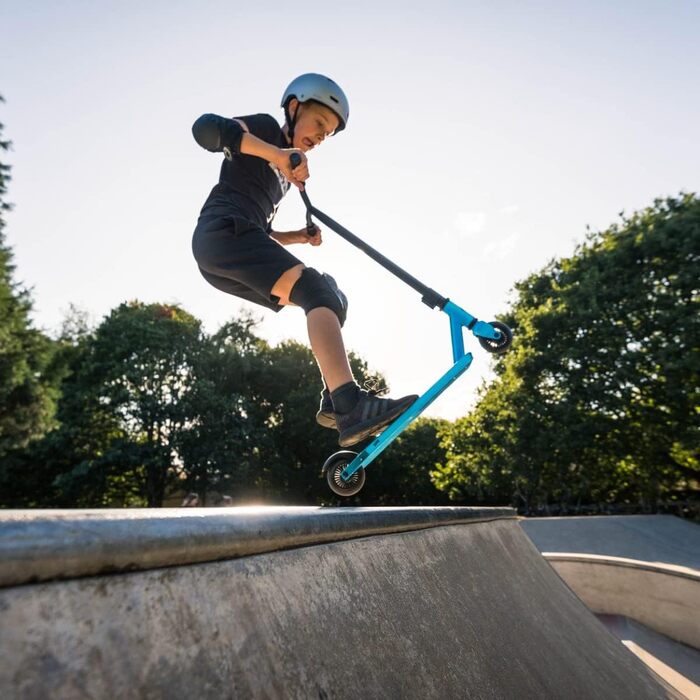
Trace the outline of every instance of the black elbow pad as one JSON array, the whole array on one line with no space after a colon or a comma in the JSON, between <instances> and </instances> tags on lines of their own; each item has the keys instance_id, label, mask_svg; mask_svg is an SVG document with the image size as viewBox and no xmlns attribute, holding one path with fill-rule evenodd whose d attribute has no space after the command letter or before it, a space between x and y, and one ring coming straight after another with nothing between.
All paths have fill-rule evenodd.
<instances>
[{"instance_id":1,"label":"black elbow pad","mask_svg":"<svg viewBox=\"0 0 700 700\"><path fill-rule=\"evenodd\" d=\"M192 133L197 143L203 148L211 152L221 152L225 149L232 154L240 154L240 144L244 131L238 122L232 119L228 119L214 114L205 114L198 118L192 126Z\"/></svg>"}]
</instances>

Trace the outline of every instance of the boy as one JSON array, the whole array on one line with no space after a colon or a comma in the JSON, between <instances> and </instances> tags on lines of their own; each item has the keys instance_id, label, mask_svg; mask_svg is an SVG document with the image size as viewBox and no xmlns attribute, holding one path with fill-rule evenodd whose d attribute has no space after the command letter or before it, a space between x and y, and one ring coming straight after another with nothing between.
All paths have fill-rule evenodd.
<instances>
[{"instance_id":1,"label":"boy","mask_svg":"<svg viewBox=\"0 0 700 700\"><path fill-rule=\"evenodd\" d=\"M191 128L198 144L211 152L223 152L225 156L218 181L204 204L193 237L193 253L204 279L219 289L277 312L288 305L301 307L305 311L311 348L320 367L324 384L317 421L320 425L338 429L340 446L350 446L380 431L409 407L418 395L410 395L397 400L382 398L363 390L355 383L346 354L341 331L347 313L347 300L331 276L307 267L284 247L294 243L322 244L320 229L285 232L272 231L271 223L281 200L292 183L301 190L309 175L306 153L346 127L349 111L347 97L335 82L322 75L310 73L295 78L284 93L281 104L285 113L285 125L281 128L271 115L260 114L230 119L211 114L202 115ZM289 158L294 152L299 154L302 162L293 170Z\"/></svg>"}]
</instances>

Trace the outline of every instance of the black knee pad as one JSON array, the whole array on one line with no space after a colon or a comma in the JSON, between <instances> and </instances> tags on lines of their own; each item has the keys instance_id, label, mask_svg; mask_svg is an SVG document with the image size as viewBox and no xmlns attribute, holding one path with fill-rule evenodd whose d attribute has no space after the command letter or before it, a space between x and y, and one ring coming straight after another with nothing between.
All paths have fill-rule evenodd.
<instances>
[{"instance_id":1,"label":"black knee pad","mask_svg":"<svg viewBox=\"0 0 700 700\"><path fill-rule=\"evenodd\" d=\"M300 277L291 290L289 298L291 302L304 309L307 315L312 309L323 307L331 309L337 316L342 327L346 319L348 303L347 298L338 287L334 279L329 275L320 273L313 268L305 268Z\"/></svg>"}]
</instances>

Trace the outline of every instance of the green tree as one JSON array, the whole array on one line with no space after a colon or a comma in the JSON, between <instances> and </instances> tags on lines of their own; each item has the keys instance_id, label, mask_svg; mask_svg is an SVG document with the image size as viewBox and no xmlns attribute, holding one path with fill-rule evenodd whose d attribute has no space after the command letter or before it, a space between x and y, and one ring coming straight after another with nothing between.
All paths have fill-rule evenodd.
<instances>
[{"instance_id":1,"label":"green tree","mask_svg":"<svg viewBox=\"0 0 700 700\"><path fill-rule=\"evenodd\" d=\"M422 417L415 420L368 468L366 485L357 497L357 504L386 506L397 505L446 505L451 503L448 495L438 490L432 480L432 472L446 459L446 453L441 441L442 433L449 428L450 422L444 419Z\"/></svg>"},{"instance_id":2,"label":"green tree","mask_svg":"<svg viewBox=\"0 0 700 700\"><path fill-rule=\"evenodd\" d=\"M553 261L543 270L515 286L518 296L505 321L517 331L514 349L496 363L497 379L483 391L472 414L457 422L445 441L449 456L436 475L439 486L450 493L486 499L510 499L526 510L557 503L563 510L584 502L629 501L653 510L658 502L697 487L700 402L700 201L693 195L662 200L600 233L591 234L572 257Z\"/></svg>"},{"instance_id":3,"label":"green tree","mask_svg":"<svg viewBox=\"0 0 700 700\"><path fill-rule=\"evenodd\" d=\"M170 482L174 480L181 466L177 449L181 432L188 429L185 396L191 390L194 365L201 346L200 322L177 306L131 302L122 304L105 318L81 350L81 362L74 375L72 390L66 394L66 412L71 418L68 428L74 431L74 448L87 447L90 453L57 481L61 491L72 496L77 503L96 505L140 503L160 507ZM83 426L89 426L102 444L96 444L82 433Z\"/></svg>"},{"instance_id":4,"label":"green tree","mask_svg":"<svg viewBox=\"0 0 700 700\"><path fill-rule=\"evenodd\" d=\"M322 385L320 372L311 350L305 345L292 341L286 341L269 350L264 371L258 379L262 400L271 410L269 421L275 451L263 466L261 477L266 493L274 499L297 503L314 503L328 499L328 490L321 475L321 468L329 455L339 450L337 431L319 427L314 418L318 410ZM362 385L384 385L384 378L371 370L363 359L351 352L348 357L354 377Z\"/></svg>"},{"instance_id":5,"label":"green tree","mask_svg":"<svg viewBox=\"0 0 700 700\"><path fill-rule=\"evenodd\" d=\"M56 414L56 425L43 438L30 442L25 448L12 451L3 461L0 476L1 505L13 507L62 507L103 505L104 478L94 485L90 496L86 475L90 462L106 452L112 438L119 430L115 419L111 420L90 389L82 380L81 370L86 364L91 333L86 327L80 328L84 320L72 312L56 342L57 353L56 362L65 368ZM81 479L75 478L75 469L83 475Z\"/></svg>"},{"instance_id":6,"label":"green tree","mask_svg":"<svg viewBox=\"0 0 700 700\"><path fill-rule=\"evenodd\" d=\"M57 384L60 378L60 367L54 363L54 348L49 338L33 327L30 317L32 306L29 291L14 280L15 269L10 248L6 243L4 214L12 208L5 198L10 178L10 166L0 161L0 484L7 479L3 476L4 462L12 452L25 446L45 433L52 423L57 395ZM0 124L0 153L9 151L11 143L2 139L3 124Z\"/></svg>"},{"instance_id":7,"label":"green tree","mask_svg":"<svg viewBox=\"0 0 700 700\"><path fill-rule=\"evenodd\" d=\"M205 504L209 491L232 496L238 502L262 497L261 472L276 456L268 422L271 410L268 402L261 396L260 379L266 365L267 343L254 334L254 319L246 314L225 324L214 335L203 338L201 348L194 361L191 390L185 395L183 409L187 417L187 429L179 432L177 443L181 464L182 488L199 494Z\"/></svg>"}]
</instances>

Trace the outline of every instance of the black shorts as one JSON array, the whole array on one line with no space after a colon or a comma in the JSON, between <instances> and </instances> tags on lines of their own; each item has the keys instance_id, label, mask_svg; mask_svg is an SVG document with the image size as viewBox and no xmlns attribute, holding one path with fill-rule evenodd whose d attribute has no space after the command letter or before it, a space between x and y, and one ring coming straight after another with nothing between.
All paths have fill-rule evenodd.
<instances>
[{"instance_id":1,"label":"black shorts","mask_svg":"<svg viewBox=\"0 0 700 700\"><path fill-rule=\"evenodd\" d=\"M278 303L279 298L271 294L272 288L283 273L301 262L257 225L242 218L231 216L213 216L201 215L193 235L192 249L201 273L208 282L222 291L265 307L276 312L284 307Z\"/></svg>"}]
</instances>

